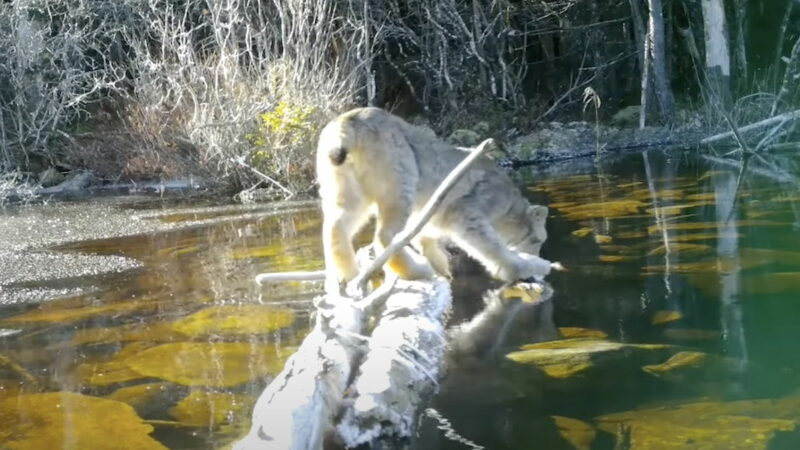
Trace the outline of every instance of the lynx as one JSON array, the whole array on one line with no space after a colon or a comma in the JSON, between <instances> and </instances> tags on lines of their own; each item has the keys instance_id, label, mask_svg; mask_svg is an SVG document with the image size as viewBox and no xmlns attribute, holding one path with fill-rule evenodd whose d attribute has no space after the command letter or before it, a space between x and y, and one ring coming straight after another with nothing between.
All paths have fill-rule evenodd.
<instances>
[{"instance_id":1,"label":"lynx","mask_svg":"<svg viewBox=\"0 0 800 450\"><path fill-rule=\"evenodd\" d=\"M412 125L398 117L378 108L358 108L343 114L326 125L321 133L316 156L316 166L323 212L323 247L328 282L334 285L351 280L358 272L352 238L374 213L376 219L375 242L379 250L387 245L421 209L444 178L466 155L465 150L445 143L429 131ZM394 255L385 266L406 280L432 277L435 270L445 276L450 276L448 257L442 246L445 241L452 242L481 263L494 278L507 282L548 275L551 263L539 257L540 248L547 235L544 224L548 213L547 207L530 205L503 171L487 158L480 158L454 186L415 241L424 259L407 247Z\"/></svg>"}]
</instances>

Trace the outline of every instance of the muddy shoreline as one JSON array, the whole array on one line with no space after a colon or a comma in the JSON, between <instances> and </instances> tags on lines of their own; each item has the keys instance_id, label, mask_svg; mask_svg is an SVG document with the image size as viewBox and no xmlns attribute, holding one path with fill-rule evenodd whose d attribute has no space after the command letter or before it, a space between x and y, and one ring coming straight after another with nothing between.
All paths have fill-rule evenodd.
<instances>
[{"instance_id":1,"label":"muddy shoreline","mask_svg":"<svg viewBox=\"0 0 800 450\"><path fill-rule=\"evenodd\" d=\"M230 220L244 220L316 207L316 201L279 202L271 204L210 206L211 202L207 200L134 196L119 197L97 197L75 202L62 202L9 207L0 212L0 306L42 301L87 293L86 286L73 287L69 280L87 276L117 274L140 268L142 264L135 259L117 255L93 254L82 253L59 248L78 242L157 233L189 227L199 227Z\"/></svg>"}]
</instances>

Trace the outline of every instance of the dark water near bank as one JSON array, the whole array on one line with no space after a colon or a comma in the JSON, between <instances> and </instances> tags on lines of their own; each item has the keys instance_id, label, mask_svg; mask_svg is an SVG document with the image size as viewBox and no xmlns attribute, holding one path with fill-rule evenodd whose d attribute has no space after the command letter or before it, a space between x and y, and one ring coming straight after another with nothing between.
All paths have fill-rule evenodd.
<instances>
[{"instance_id":1,"label":"dark water near bank","mask_svg":"<svg viewBox=\"0 0 800 450\"><path fill-rule=\"evenodd\" d=\"M561 176L521 174L523 187L532 200L550 206L549 234L542 256L562 262L569 270L549 277L554 293L550 300L534 304L510 300L501 304L495 328L475 338L474 354L456 354L413 448L465 448L481 446L488 449L567 448L799 448L794 424L800 423L800 238L800 189L792 165L799 160L787 157L769 171L788 171L782 182L754 162L744 171L687 154L670 156L651 151ZM212 448L224 446L247 429L249 412L258 394L309 330L311 301L319 285L296 283L259 289L252 281L257 272L321 269L320 214L313 207L282 216L172 210L157 219L172 223L219 219L174 231L65 245L58 251L127 256L142 261L143 267L118 274L44 281L42 287L93 286L91 293L34 305L0 307L0 346L0 448L102 448L110 438L134 448ZM462 280L455 291L453 325L479 318L484 302L469 281Z\"/></svg>"}]
</instances>

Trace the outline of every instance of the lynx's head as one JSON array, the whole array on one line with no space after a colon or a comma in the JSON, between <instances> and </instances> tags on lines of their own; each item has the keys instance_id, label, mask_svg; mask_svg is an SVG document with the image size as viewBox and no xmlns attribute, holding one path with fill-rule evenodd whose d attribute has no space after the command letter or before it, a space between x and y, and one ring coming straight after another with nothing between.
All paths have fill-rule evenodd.
<instances>
[{"instance_id":1,"label":"lynx's head","mask_svg":"<svg viewBox=\"0 0 800 450\"><path fill-rule=\"evenodd\" d=\"M538 256L542 245L547 240L546 221L549 211L547 207L539 205L531 205L527 207L528 227L527 233L525 239L516 246L518 250Z\"/></svg>"}]
</instances>

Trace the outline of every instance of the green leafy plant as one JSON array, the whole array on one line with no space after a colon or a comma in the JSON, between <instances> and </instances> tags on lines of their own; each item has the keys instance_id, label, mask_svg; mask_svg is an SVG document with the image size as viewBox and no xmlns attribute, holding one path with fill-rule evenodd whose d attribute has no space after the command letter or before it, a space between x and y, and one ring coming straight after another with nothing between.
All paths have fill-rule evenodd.
<instances>
[{"instance_id":1,"label":"green leafy plant","mask_svg":"<svg viewBox=\"0 0 800 450\"><path fill-rule=\"evenodd\" d=\"M291 103L286 101L279 101L272 110L260 114L257 128L251 133L246 134L245 138L255 147L249 162L256 167L261 167L284 178L293 178L300 171L310 166L305 163L311 153L314 138L317 133L320 122L317 117L317 107Z\"/></svg>"}]
</instances>

